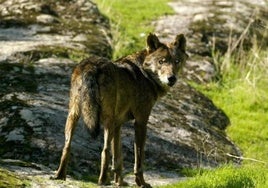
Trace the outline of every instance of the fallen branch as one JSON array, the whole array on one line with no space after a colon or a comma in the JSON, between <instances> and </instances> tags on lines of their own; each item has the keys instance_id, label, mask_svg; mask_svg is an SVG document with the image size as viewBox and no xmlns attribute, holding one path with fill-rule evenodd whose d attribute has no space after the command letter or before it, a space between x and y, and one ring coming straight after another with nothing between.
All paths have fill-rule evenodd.
<instances>
[{"instance_id":1,"label":"fallen branch","mask_svg":"<svg viewBox=\"0 0 268 188\"><path fill-rule=\"evenodd\" d=\"M243 160L247 160L261 163L266 164L267 164L267 162L255 159L251 158L244 157L240 156L236 156L228 153L225 154L228 156L234 158Z\"/></svg>"}]
</instances>

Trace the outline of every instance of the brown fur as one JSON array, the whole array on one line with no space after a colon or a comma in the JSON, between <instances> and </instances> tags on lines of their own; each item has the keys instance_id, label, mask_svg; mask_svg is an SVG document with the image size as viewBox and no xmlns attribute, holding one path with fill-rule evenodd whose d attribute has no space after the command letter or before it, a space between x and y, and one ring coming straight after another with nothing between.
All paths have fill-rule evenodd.
<instances>
[{"instance_id":1,"label":"brown fur","mask_svg":"<svg viewBox=\"0 0 268 188\"><path fill-rule=\"evenodd\" d=\"M71 141L76 124L81 114L82 114L85 123L90 130L93 136L97 135L100 129L100 124L104 125L104 147L101 156L101 170L99 178L99 185L108 184L109 180L107 176L109 161L109 154L111 148L112 152L112 169L114 172L115 183L118 185L123 185L122 168L121 139L120 135L121 125L128 120L135 119L134 128L135 126L135 161L134 172L136 176L135 180L138 186L149 187L151 186L145 182L143 175L144 148L146 137L146 126L151 110L157 99L164 95L175 82L177 73L185 62L187 57L185 51L186 39L182 34L177 36L174 42L169 44L168 46L160 42L156 35L150 33L147 39L148 49L136 53L122 58L118 60L114 63L105 58L98 57L94 56L81 62L74 70L72 76L70 95L69 112L65 129L65 145L63 149L60 165L55 177L55 179L66 179L66 169L68 160L70 153L70 147Z\"/></svg>"}]
</instances>

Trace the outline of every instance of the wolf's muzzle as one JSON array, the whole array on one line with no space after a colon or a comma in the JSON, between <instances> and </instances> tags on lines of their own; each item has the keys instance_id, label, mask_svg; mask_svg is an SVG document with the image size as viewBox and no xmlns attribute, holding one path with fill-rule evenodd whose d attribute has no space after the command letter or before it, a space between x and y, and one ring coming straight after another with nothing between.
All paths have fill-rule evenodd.
<instances>
[{"instance_id":1,"label":"wolf's muzzle","mask_svg":"<svg viewBox=\"0 0 268 188\"><path fill-rule=\"evenodd\" d=\"M176 76L173 75L169 77L168 80L168 84L169 86L173 86L176 82L177 80Z\"/></svg>"}]
</instances>

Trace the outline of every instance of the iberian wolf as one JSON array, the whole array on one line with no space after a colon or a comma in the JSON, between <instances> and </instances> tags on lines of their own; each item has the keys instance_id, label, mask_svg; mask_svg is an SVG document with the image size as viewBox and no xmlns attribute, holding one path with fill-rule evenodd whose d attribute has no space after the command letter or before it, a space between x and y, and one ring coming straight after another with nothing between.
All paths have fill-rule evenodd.
<instances>
[{"instance_id":1,"label":"iberian wolf","mask_svg":"<svg viewBox=\"0 0 268 188\"><path fill-rule=\"evenodd\" d=\"M144 150L146 136L146 125L152 108L157 100L162 96L174 85L177 80L177 74L185 62L187 57L185 50L186 46L186 40L183 34L177 35L174 42L167 44L161 43L155 34L149 34L147 38L147 49L135 53L119 59L113 62L105 58L94 56L84 60L76 66L72 74L70 94L69 111L65 128L65 143L62 154L59 168L54 179L66 179L66 173L67 163L70 155L71 141L78 120L81 114L86 125L94 137L100 132L100 124L103 124L104 134L104 146L101 155L101 168L98 184L105 185L110 183L108 176L108 170L110 154L110 148L112 152L112 170L114 173L115 184L119 186L124 184L122 174L122 169L123 163L120 131L123 123L134 118L135 140L134 150L135 156L134 170L136 185L144 187L152 187L144 181L143 172Z\"/></svg>"}]
</instances>

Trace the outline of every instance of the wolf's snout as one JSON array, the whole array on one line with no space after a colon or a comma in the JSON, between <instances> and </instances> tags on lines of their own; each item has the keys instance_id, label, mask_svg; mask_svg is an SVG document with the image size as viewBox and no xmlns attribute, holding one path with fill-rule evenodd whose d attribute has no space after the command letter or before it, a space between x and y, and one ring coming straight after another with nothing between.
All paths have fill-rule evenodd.
<instances>
[{"instance_id":1,"label":"wolf's snout","mask_svg":"<svg viewBox=\"0 0 268 188\"><path fill-rule=\"evenodd\" d=\"M176 82L177 80L176 76L172 75L173 76L168 77L168 82L169 80L168 84L169 86L173 86Z\"/></svg>"}]
</instances>

